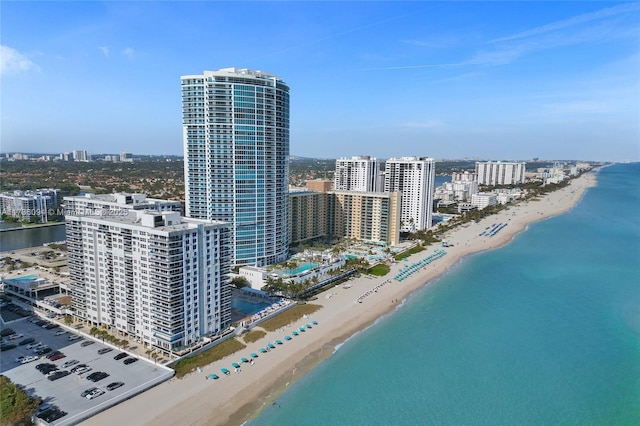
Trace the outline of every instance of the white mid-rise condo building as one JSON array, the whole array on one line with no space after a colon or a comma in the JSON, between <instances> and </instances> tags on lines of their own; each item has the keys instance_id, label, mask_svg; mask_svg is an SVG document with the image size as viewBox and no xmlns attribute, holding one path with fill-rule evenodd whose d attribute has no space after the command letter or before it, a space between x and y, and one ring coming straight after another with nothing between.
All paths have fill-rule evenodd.
<instances>
[{"instance_id":1,"label":"white mid-rise condo building","mask_svg":"<svg viewBox=\"0 0 640 426\"><path fill-rule=\"evenodd\" d=\"M477 162L475 171L479 185L489 185L493 186L498 185L507 185L520 184L525 182L525 162L506 162L498 161L494 162L491 161L487 162Z\"/></svg>"}]
</instances>

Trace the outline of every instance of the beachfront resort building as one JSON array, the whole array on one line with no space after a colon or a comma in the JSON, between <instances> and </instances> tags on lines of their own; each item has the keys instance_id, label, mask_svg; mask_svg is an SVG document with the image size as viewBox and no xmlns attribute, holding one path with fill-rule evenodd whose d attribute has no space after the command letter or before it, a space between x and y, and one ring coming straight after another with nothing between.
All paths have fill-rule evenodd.
<instances>
[{"instance_id":1,"label":"beachfront resort building","mask_svg":"<svg viewBox=\"0 0 640 426\"><path fill-rule=\"evenodd\" d=\"M290 220L289 229L290 230L289 243L295 242L297 243L323 237L328 235L328 203L329 195L325 192L321 192L306 190L289 191L289 216ZM307 186L314 186L307 183Z\"/></svg>"},{"instance_id":2,"label":"beachfront resort building","mask_svg":"<svg viewBox=\"0 0 640 426\"><path fill-rule=\"evenodd\" d=\"M480 210L481 210L489 206L496 205L497 203L497 193L477 193L472 195L470 205Z\"/></svg>"},{"instance_id":3,"label":"beachfront resort building","mask_svg":"<svg viewBox=\"0 0 640 426\"><path fill-rule=\"evenodd\" d=\"M400 231L405 232L412 232L429 229L432 224L432 219L435 173L435 163L434 158L418 157L389 158L385 164L384 192L401 192L401 204Z\"/></svg>"},{"instance_id":4,"label":"beachfront resort building","mask_svg":"<svg viewBox=\"0 0 640 426\"><path fill-rule=\"evenodd\" d=\"M96 325L109 327L125 333L149 345L168 351L178 351L198 342L202 337L219 335L230 326L230 244L231 230L227 223L185 218L175 211L120 209L104 215L67 215L67 237L71 283L70 287L75 315ZM78 210L69 213L82 213Z\"/></svg>"},{"instance_id":5,"label":"beachfront resort building","mask_svg":"<svg viewBox=\"0 0 640 426\"><path fill-rule=\"evenodd\" d=\"M336 164L333 189L339 191L375 192L379 190L379 186L378 181L382 162L371 156L354 156L350 158L341 158L336 160Z\"/></svg>"},{"instance_id":6,"label":"beachfront resort building","mask_svg":"<svg viewBox=\"0 0 640 426\"><path fill-rule=\"evenodd\" d=\"M198 75L183 75L181 79L183 137L184 147L186 216L194 218L230 222L232 229L233 264L263 266L287 260L289 245L288 192L289 164L289 88L281 78L266 72L234 68L225 68L217 71L206 71Z\"/></svg>"},{"instance_id":7,"label":"beachfront resort building","mask_svg":"<svg viewBox=\"0 0 640 426\"><path fill-rule=\"evenodd\" d=\"M440 200L441 203L454 202L465 202L470 200L472 195L478 192L478 182L475 173L464 172L462 173L453 173L451 182L446 182L435 189L434 198Z\"/></svg>"},{"instance_id":8,"label":"beachfront resort building","mask_svg":"<svg viewBox=\"0 0 640 426\"><path fill-rule=\"evenodd\" d=\"M328 195L328 204L329 220L328 229L331 235L362 241L374 243L383 243L387 245L397 245L399 241L400 229L401 196L399 192L365 192L343 191L331 191Z\"/></svg>"},{"instance_id":9,"label":"beachfront resort building","mask_svg":"<svg viewBox=\"0 0 640 426\"><path fill-rule=\"evenodd\" d=\"M50 217L57 214L55 207L59 206L60 202L60 189L38 189L34 191L17 191L0 193L0 214L13 217L22 221L46 223Z\"/></svg>"},{"instance_id":10,"label":"beachfront resort building","mask_svg":"<svg viewBox=\"0 0 640 426\"><path fill-rule=\"evenodd\" d=\"M511 185L525 183L525 174L526 162L515 162L489 161L487 162L476 162L476 167L475 171L479 185L487 185L491 186L502 185Z\"/></svg>"}]
</instances>

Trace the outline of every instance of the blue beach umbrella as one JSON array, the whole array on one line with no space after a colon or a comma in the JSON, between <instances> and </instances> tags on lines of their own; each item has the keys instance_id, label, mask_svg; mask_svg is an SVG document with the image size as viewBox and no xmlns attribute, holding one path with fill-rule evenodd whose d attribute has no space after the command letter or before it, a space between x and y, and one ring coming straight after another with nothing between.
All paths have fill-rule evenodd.
<instances>
[{"instance_id":1,"label":"blue beach umbrella","mask_svg":"<svg viewBox=\"0 0 640 426\"><path fill-rule=\"evenodd\" d=\"M284 343L280 340L275 340L275 343L279 345L281 345Z\"/></svg>"},{"instance_id":2,"label":"blue beach umbrella","mask_svg":"<svg viewBox=\"0 0 640 426\"><path fill-rule=\"evenodd\" d=\"M293 331L292 334L293 336L297 336L300 334L296 331Z\"/></svg>"},{"instance_id":3,"label":"blue beach umbrella","mask_svg":"<svg viewBox=\"0 0 640 426\"><path fill-rule=\"evenodd\" d=\"M318 322L314 320L313 322L312 320L312 324L317 325L318 325Z\"/></svg>"},{"instance_id":4,"label":"blue beach umbrella","mask_svg":"<svg viewBox=\"0 0 640 426\"><path fill-rule=\"evenodd\" d=\"M264 348L260 348L260 352L262 353L266 353L268 351Z\"/></svg>"},{"instance_id":5,"label":"blue beach umbrella","mask_svg":"<svg viewBox=\"0 0 640 426\"><path fill-rule=\"evenodd\" d=\"M219 376L215 374L211 374L207 377L209 377L209 379L213 379L215 380L219 378Z\"/></svg>"},{"instance_id":6,"label":"blue beach umbrella","mask_svg":"<svg viewBox=\"0 0 640 426\"><path fill-rule=\"evenodd\" d=\"M269 343L268 346L269 348L274 349L275 347L276 346L271 343Z\"/></svg>"},{"instance_id":7,"label":"blue beach umbrella","mask_svg":"<svg viewBox=\"0 0 640 426\"><path fill-rule=\"evenodd\" d=\"M250 361L246 358L244 357L240 359L242 360L241 361L244 363L248 363Z\"/></svg>"},{"instance_id":8,"label":"blue beach umbrella","mask_svg":"<svg viewBox=\"0 0 640 426\"><path fill-rule=\"evenodd\" d=\"M228 369L224 368L222 368L221 371L223 374L228 374L226 375L230 374L230 371Z\"/></svg>"},{"instance_id":9,"label":"blue beach umbrella","mask_svg":"<svg viewBox=\"0 0 640 426\"><path fill-rule=\"evenodd\" d=\"M233 364L232 362L232 366L235 368L240 368L240 364L234 362Z\"/></svg>"},{"instance_id":10,"label":"blue beach umbrella","mask_svg":"<svg viewBox=\"0 0 640 426\"><path fill-rule=\"evenodd\" d=\"M293 339L291 337L287 335L287 336L284 337L284 339L288 341Z\"/></svg>"},{"instance_id":11,"label":"blue beach umbrella","mask_svg":"<svg viewBox=\"0 0 640 426\"><path fill-rule=\"evenodd\" d=\"M251 353L250 355L252 358L256 358L259 356L255 353Z\"/></svg>"}]
</instances>

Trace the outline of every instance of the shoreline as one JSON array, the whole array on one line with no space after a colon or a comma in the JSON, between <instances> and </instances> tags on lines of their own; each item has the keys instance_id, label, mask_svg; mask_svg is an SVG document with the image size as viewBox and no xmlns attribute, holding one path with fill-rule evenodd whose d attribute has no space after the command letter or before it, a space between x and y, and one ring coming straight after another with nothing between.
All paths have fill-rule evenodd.
<instances>
[{"instance_id":1,"label":"shoreline","mask_svg":"<svg viewBox=\"0 0 640 426\"><path fill-rule=\"evenodd\" d=\"M571 181L570 185L538 199L520 203L475 223L466 224L446 233L445 238L455 246L446 248L447 254L400 282L393 279L403 265L423 259L441 247L427 246L424 251L410 256L407 262L396 262L385 277L368 278L364 276L349 282L353 288L345 289L339 284L319 294L318 299L310 302L324 307L306 319L302 319L278 332L271 332L234 355L205 367L202 373L191 373L180 380L174 379L93 417L82 423L93 425L120 424L148 424L161 425L184 424L202 425L219 424L241 424L257 416L263 408L277 400L288 387L335 353L337 346L343 344L356 334L372 326L403 305L416 291L435 284L444 274L463 264L467 257L508 244L520 233L528 229L529 225L569 211L581 200L587 188L595 186L597 168ZM318 320L319 324L266 354L260 354L253 366L242 367L242 373L215 380L204 380L207 374L219 371L241 357L253 352L311 320ZM479 234L493 223L508 223L506 227L492 237L483 237ZM390 277L392 281L366 297L361 304L355 302L358 296Z\"/></svg>"}]
</instances>

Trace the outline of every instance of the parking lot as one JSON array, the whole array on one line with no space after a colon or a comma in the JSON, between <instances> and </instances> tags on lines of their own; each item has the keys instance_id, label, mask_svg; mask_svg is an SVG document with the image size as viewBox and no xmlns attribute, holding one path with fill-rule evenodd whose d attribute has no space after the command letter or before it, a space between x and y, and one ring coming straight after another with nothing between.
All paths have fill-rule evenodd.
<instances>
[{"instance_id":1,"label":"parking lot","mask_svg":"<svg viewBox=\"0 0 640 426\"><path fill-rule=\"evenodd\" d=\"M133 354L120 355L118 360L113 358L124 352L75 330L61 325L55 328L47 329L30 321L30 317L7 322L3 328L9 327L24 337L12 341L18 346L2 352L0 358L0 372L15 383L23 386L30 395L36 396L68 414L51 424L66 425L74 424L172 377L174 373L171 369L151 363L141 357L135 362L127 361L138 356ZM43 363L52 363L60 370L68 371L85 363L90 370L80 374L72 373L51 382L44 374L37 370L36 366ZM40 342L54 351L61 351L65 357L52 361L46 358L47 353L39 359L25 364L18 363L15 358L33 356L35 348L27 349L32 345ZM81 396L83 392L95 386L105 393L95 392L92 400ZM97 372L105 372L108 376L96 382L88 380L89 375ZM122 386L109 391L106 386L115 382L125 382ZM18 342L31 337L35 340L32 344L18 345ZM62 369L62 365L76 359L77 364ZM108 348L109 352L98 354ZM88 345L84 342L94 342Z\"/></svg>"}]
</instances>

